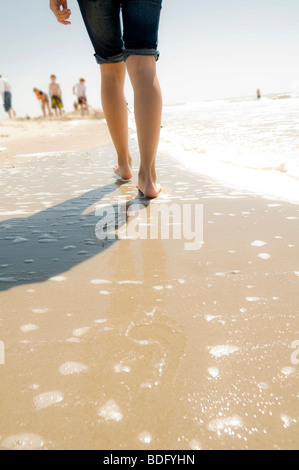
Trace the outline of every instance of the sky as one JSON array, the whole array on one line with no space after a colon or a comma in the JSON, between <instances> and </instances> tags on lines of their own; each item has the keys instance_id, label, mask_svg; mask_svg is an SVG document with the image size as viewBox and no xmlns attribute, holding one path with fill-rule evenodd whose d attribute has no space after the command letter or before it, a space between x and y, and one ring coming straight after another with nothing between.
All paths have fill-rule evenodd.
<instances>
[{"instance_id":1,"label":"sky","mask_svg":"<svg viewBox=\"0 0 299 470\"><path fill-rule=\"evenodd\" d=\"M265 94L289 92L294 82L299 80L298 48L299 44L299 0L164 0L161 19L159 46L161 57L158 63L158 71L163 91L165 105L204 100L255 95L257 87ZM9 80L13 88L13 104L19 116L41 114L40 107L32 91L34 85L44 91L48 90L50 74L55 73L62 88L66 111L71 111L73 102L72 87L81 76L86 78L88 100L94 108L100 108L100 70L93 56L93 50L82 21L76 0L68 0L68 6L72 9L71 26L64 26L58 23L49 8L49 0L20 0L8 1L0 0L0 73ZM129 80L126 82L126 96L132 107L133 98ZM0 119L6 117L1 105Z\"/></svg>"}]
</instances>

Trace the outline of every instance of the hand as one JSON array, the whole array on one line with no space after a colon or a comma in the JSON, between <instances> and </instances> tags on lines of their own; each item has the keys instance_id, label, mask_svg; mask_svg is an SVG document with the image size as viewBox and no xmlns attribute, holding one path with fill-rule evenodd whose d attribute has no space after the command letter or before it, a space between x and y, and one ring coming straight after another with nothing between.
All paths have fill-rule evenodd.
<instances>
[{"instance_id":1,"label":"hand","mask_svg":"<svg viewBox=\"0 0 299 470\"><path fill-rule=\"evenodd\" d=\"M71 22L67 21L71 15L71 11L72 10L68 9L67 0L50 0L50 8L56 17L58 22L62 24L67 25L71 24Z\"/></svg>"}]
</instances>

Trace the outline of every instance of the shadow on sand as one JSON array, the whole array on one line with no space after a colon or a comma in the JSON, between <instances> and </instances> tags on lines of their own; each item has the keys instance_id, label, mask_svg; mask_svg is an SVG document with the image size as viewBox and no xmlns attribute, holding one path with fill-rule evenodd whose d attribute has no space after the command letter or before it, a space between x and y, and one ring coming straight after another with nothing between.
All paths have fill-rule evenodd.
<instances>
[{"instance_id":1,"label":"shadow on sand","mask_svg":"<svg viewBox=\"0 0 299 470\"><path fill-rule=\"evenodd\" d=\"M0 244L1 248L0 261L0 292L16 286L46 281L67 271L73 267L102 252L119 240L117 238L109 240L99 240L95 233L95 228L101 217L95 215L95 210L87 214L83 214L89 207L100 202L108 194L114 192L116 188L125 183L117 182L89 191L78 197L66 201L31 216L6 220L0 223ZM113 205L115 217L115 227L117 228L126 224L128 216L127 212L131 205L141 203L140 198L137 197L133 200L126 202L121 206ZM143 198L142 203L143 207L147 207L150 201Z\"/></svg>"}]
</instances>

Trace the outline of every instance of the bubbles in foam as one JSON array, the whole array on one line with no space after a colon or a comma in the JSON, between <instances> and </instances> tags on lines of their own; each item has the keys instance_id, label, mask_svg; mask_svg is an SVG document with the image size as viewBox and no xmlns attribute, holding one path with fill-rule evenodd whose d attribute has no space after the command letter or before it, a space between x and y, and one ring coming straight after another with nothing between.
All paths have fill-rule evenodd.
<instances>
[{"instance_id":1,"label":"bubbles in foam","mask_svg":"<svg viewBox=\"0 0 299 470\"><path fill-rule=\"evenodd\" d=\"M244 426L243 421L241 417L237 415L232 415L234 416L228 417L218 418L209 422L207 427L209 431L214 432L224 431L228 432L233 429L236 428L240 428Z\"/></svg>"},{"instance_id":2,"label":"bubbles in foam","mask_svg":"<svg viewBox=\"0 0 299 470\"><path fill-rule=\"evenodd\" d=\"M218 358L223 356L227 356L239 351L239 348L235 346L231 345L220 345L213 347L207 349L210 349L210 354L213 356Z\"/></svg>"},{"instance_id":3,"label":"bubbles in foam","mask_svg":"<svg viewBox=\"0 0 299 470\"><path fill-rule=\"evenodd\" d=\"M287 415L283 414L282 415L281 413L280 418L283 423L285 428L287 428L291 426L292 424L296 422L297 421L293 419Z\"/></svg>"},{"instance_id":4,"label":"bubbles in foam","mask_svg":"<svg viewBox=\"0 0 299 470\"><path fill-rule=\"evenodd\" d=\"M104 284L111 284L111 281L99 279L93 279L95 280L91 280L90 283L93 284L97 285Z\"/></svg>"},{"instance_id":5,"label":"bubbles in foam","mask_svg":"<svg viewBox=\"0 0 299 470\"><path fill-rule=\"evenodd\" d=\"M67 362L63 364L59 369L60 374L65 376L69 375L80 374L78 373L86 372L88 369L89 368L85 365L81 363L75 362Z\"/></svg>"},{"instance_id":6,"label":"bubbles in foam","mask_svg":"<svg viewBox=\"0 0 299 470\"><path fill-rule=\"evenodd\" d=\"M257 256L260 258L264 260L267 260L271 258L271 255L267 253L261 253Z\"/></svg>"},{"instance_id":7,"label":"bubbles in foam","mask_svg":"<svg viewBox=\"0 0 299 470\"><path fill-rule=\"evenodd\" d=\"M251 246L255 247L259 247L267 245L267 243L263 241L257 240L253 242L252 241Z\"/></svg>"},{"instance_id":8,"label":"bubbles in foam","mask_svg":"<svg viewBox=\"0 0 299 470\"><path fill-rule=\"evenodd\" d=\"M32 312L38 314L44 314L48 312L48 308L35 308L37 309L32 309Z\"/></svg>"},{"instance_id":9,"label":"bubbles in foam","mask_svg":"<svg viewBox=\"0 0 299 470\"><path fill-rule=\"evenodd\" d=\"M50 391L52 392L47 392L39 395L34 398L33 401L35 407L39 410L47 408L62 401L63 401L63 394L60 392L54 391Z\"/></svg>"},{"instance_id":10,"label":"bubbles in foam","mask_svg":"<svg viewBox=\"0 0 299 470\"><path fill-rule=\"evenodd\" d=\"M138 439L141 443L146 444L150 444L152 440L152 437L150 433L146 432L143 432L139 434Z\"/></svg>"},{"instance_id":11,"label":"bubbles in foam","mask_svg":"<svg viewBox=\"0 0 299 470\"><path fill-rule=\"evenodd\" d=\"M115 363L114 368L115 373L119 373L124 372L128 373L132 370L131 369L129 366L125 366L122 364L116 364Z\"/></svg>"},{"instance_id":12,"label":"bubbles in foam","mask_svg":"<svg viewBox=\"0 0 299 470\"><path fill-rule=\"evenodd\" d=\"M215 378L219 376L219 369L215 367L210 367L209 369L208 367L208 372L211 377Z\"/></svg>"},{"instance_id":13,"label":"bubbles in foam","mask_svg":"<svg viewBox=\"0 0 299 470\"><path fill-rule=\"evenodd\" d=\"M114 421L119 422L123 419L123 415L120 409L117 404L114 400L108 400L105 405L100 408L97 415L107 421Z\"/></svg>"},{"instance_id":14,"label":"bubbles in foam","mask_svg":"<svg viewBox=\"0 0 299 470\"><path fill-rule=\"evenodd\" d=\"M35 434L27 433L28 434L13 435L8 437L2 441L1 446L7 449L16 451L17 450L38 450L42 448L44 444L43 439L39 436Z\"/></svg>"},{"instance_id":15,"label":"bubbles in foam","mask_svg":"<svg viewBox=\"0 0 299 470\"><path fill-rule=\"evenodd\" d=\"M72 332L73 336L79 337L82 336L87 333L90 329L90 327L81 327L83 328L79 328L72 331L74 332Z\"/></svg>"},{"instance_id":16,"label":"bubbles in foam","mask_svg":"<svg viewBox=\"0 0 299 470\"><path fill-rule=\"evenodd\" d=\"M26 324L28 325L24 325L20 327L20 330L25 333L34 331L38 330L38 326L33 324Z\"/></svg>"},{"instance_id":17,"label":"bubbles in foam","mask_svg":"<svg viewBox=\"0 0 299 470\"><path fill-rule=\"evenodd\" d=\"M202 447L200 443L197 439L193 439L189 441L189 447L193 450L202 450Z\"/></svg>"},{"instance_id":18,"label":"bubbles in foam","mask_svg":"<svg viewBox=\"0 0 299 470\"><path fill-rule=\"evenodd\" d=\"M281 371L283 375L288 376L289 376L295 373L295 368L293 367L283 367Z\"/></svg>"},{"instance_id":19,"label":"bubbles in foam","mask_svg":"<svg viewBox=\"0 0 299 470\"><path fill-rule=\"evenodd\" d=\"M67 278L63 276L55 276L49 279L50 281L61 282L65 281Z\"/></svg>"}]
</instances>

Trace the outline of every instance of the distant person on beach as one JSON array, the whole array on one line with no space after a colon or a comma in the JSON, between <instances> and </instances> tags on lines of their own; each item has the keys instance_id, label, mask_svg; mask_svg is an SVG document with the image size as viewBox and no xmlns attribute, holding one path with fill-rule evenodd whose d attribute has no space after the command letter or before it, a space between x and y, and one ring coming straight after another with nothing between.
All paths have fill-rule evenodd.
<instances>
[{"instance_id":1,"label":"distant person on beach","mask_svg":"<svg viewBox=\"0 0 299 470\"><path fill-rule=\"evenodd\" d=\"M2 77L2 75L0 75L0 93L3 97L3 103L5 112L7 112L9 116L9 118L15 117L16 113L12 106L12 97L11 86L6 78Z\"/></svg>"},{"instance_id":2,"label":"distant person on beach","mask_svg":"<svg viewBox=\"0 0 299 470\"><path fill-rule=\"evenodd\" d=\"M89 113L89 108L87 102L86 90L85 79L81 78L79 82L73 88L73 93L77 96L78 102L79 107L81 108L81 113L83 117L85 108L88 115Z\"/></svg>"},{"instance_id":3,"label":"distant person on beach","mask_svg":"<svg viewBox=\"0 0 299 470\"><path fill-rule=\"evenodd\" d=\"M257 91L257 99L261 99L261 92L259 88Z\"/></svg>"},{"instance_id":4,"label":"distant person on beach","mask_svg":"<svg viewBox=\"0 0 299 470\"><path fill-rule=\"evenodd\" d=\"M51 98L51 103L52 107L57 117L58 113L61 118L62 114L62 110L63 106L62 98L62 94L60 85L56 82L56 77L53 73L50 78L51 82L49 86L49 94Z\"/></svg>"},{"instance_id":5,"label":"distant person on beach","mask_svg":"<svg viewBox=\"0 0 299 470\"><path fill-rule=\"evenodd\" d=\"M162 188L157 184L155 167L157 150L160 136L162 105L162 96L156 70L156 61L160 57L157 48L159 24L162 0L128 0L94 1L78 0L82 16L95 51L96 61L101 65L102 105L108 125L118 156L118 163L114 168L114 173L124 180L130 180L132 176L132 161L129 150L128 127L128 115L124 91L125 76L127 70L134 90L135 104L135 116L141 161L138 179L138 188L146 197L153 198L157 197ZM50 7L59 22L65 25L71 24L69 20L71 13L67 0L50 0ZM124 29L122 36L120 14L121 12Z\"/></svg>"},{"instance_id":6,"label":"distant person on beach","mask_svg":"<svg viewBox=\"0 0 299 470\"><path fill-rule=\"evenodd\" d=\"M41 103L41 107L43 112L43 116L46 117L47 115L46 111L48 111L48 115L51 116L53 115L51 111L50 105L49 102L49 96L45 93L41 91L37 88L34 88L33 90L37 98Z\"/></svg>"}]
</instances>

